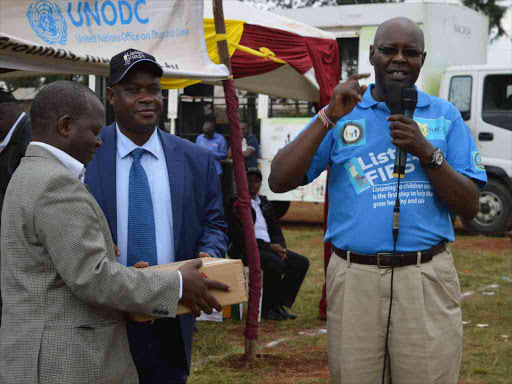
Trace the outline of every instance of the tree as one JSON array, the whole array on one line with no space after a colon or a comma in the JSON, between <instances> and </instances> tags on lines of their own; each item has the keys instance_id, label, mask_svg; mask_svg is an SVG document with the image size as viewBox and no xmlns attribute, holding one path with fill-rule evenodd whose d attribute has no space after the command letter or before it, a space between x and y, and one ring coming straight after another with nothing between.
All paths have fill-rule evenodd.
<instances>
[{"instance_id":1,"label":"tree","mask_svg":"<svg viewBox=\"0 0 512 384\"><path fill-rule=\"evenodd\" d=\"M43 86L58 80L68 80L79 81L87 85L88 77L83 75L52 75L43 77L38 76L22 78L10 79L5 79L3 80L8 90L12 92L19 88L34 88L38 89Z\"/></svg>"},{"instance_id":2,"label":"tree","mask_svg":"<svg viewBox=\"0 0 512 384\"><path fill-rule=\"evenodd\" d=\"M489 33L492 39L508 35L501 25L501 21L506 13L507 8L498 4L496 0L463 0L463 4L468 7L485 14L489 17Z\"/></svg>"},{"instance_id":3,"label":"tree","mask_svg":"<svg viewBox=\"0 0 512 384\"><path fill-rule=\"evenodd\" d=\"M402 2L405 0L239 0L249 3L251 3L263 9L288 8L318 7L323 6L345 5L379 3L385 3ZM499 5L500 0L461 0L464 5L477 11L483 13L489 17L489 33L492 39L508 35L501 25L501 21L507 9L505 6Z\"/></svg>"}]
</instances>

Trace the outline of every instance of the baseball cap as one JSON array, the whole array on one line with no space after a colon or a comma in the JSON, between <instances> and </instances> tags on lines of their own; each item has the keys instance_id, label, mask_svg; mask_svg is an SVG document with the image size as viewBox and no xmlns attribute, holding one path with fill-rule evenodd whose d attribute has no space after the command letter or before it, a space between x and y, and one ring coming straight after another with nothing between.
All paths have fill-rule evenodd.
<instances>
[{"instance_id":1,"label":"baseball cap","mask_svg":"<svg viewBox=\"0 0 512 384\"><path fill-rule=\"evenodd\" d=\"M0 88L0 103L17 102L17 101L11 92L7 91L2 88Z\"/></svg>"},{"instance_id":2,"label":"baseball cap","mask_svg":"<svg viewBox=\"0 0 512 384\"><path fill-rule=\"evenodd\" d=\"M249 176L251 174L257 174L260 178L262 181L262 173L259 168L253 167L251 167L246 170L247 176Z\"/></svg>"},{"instance_id":3,"label":"baseball cap","mask_svg":"<svg viewBox=\"0 0 512 384\"><path fill-rule=\"evenodd\" d=\"M111 84L113 85L121 81L123 78L134 65L143 62L149 62L154 64L156 74L161 78L163 74L163 69L156 61L155 57L147 53L134 49L128 49L112 57L110 63L110 70L109 79Z\"/></svg>"}]
</instances>

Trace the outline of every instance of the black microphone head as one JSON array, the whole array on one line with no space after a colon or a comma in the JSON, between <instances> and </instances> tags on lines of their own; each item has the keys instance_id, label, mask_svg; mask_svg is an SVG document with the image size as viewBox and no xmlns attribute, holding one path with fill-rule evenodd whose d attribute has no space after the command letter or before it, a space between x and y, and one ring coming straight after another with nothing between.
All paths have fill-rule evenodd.
<instances>
[{"instance_id":1,"label":"black microphone head","mask_svg":"<svg viewBox=\"0 0 512 384\"><path fill-rule=\"evenodd\" d=\"M386 94L387 98L386 103L390 110L392 115L397 114L403 114L402 107L402 90L400 84L392 82L386 85Z\"/></svg>"},{"instance_id":2,"label":"black microphone head","mask_svg":"<svg viewBox=\"0 0 512 384\"><path fill-rule=\"evenodd\" d=\"M403 110L410 110L414 111L416 107L417 103L417 90L413 88L405 88L401 90L401 96L402 100L401 101Z\"/></svg>"}]
</instances>

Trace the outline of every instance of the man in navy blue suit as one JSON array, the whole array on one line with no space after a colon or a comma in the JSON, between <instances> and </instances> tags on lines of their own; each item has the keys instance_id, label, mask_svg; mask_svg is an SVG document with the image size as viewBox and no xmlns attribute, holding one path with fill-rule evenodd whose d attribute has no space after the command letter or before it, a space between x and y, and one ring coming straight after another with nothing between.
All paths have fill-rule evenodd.
<instances>
[{"instance_id":1,"label":"man in navy blue suit","mask_svg":"<svg viewBox=\"0 0 512 384\"><path fill-rule=\"evenodd\" d=\"M186 140L164 132L156 127L163 110L160 80L163 72L153 56L137 50L130 49L113 56L110 65L110 86L107 90L108 99L114 110L116 122L102 129L100 136L103 144L97 151L86 172L85 181L107 217L113 238L120 251L119 262L129 266L141 267L190 259L206 255L222 258L226 250L225 224L222 209L222 198L214 158L211 152ZM142 384L186 383L190 368L194 315L188 314L172 319L160 319L154 322L140 323L127 321L127 329L131 352ZM199 308L192 311L199 316Z\"/></svg>"}]
</instances>

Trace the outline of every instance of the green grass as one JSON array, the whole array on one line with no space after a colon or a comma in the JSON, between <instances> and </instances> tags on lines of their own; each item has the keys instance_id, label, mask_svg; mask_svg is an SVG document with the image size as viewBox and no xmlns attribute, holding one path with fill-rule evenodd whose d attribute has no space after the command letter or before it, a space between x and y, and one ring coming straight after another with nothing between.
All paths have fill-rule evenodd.
<instances>
[{"instance_id":1,"label":"green grass","mask_svg":"<svg viewBox=\"0 0 512 384\"><path fill-rule=\"evenodd\" d=\"M468 383L508 384L512 382L512 283L503 279L504 275L512 280L512 253L511 248L500 250L471 249L471 247L458 247L466 241L473 240L468 236L459 236L454 247L454 257L459 276L462 292L475 291L475 294L463 301L463 320L471 322L464 326L463 358L460 375L461 379ZM484 290L488 292L495 292L493 296L486 296L482 294L483 288L492 284L497 284L501 286L495 289L489 288ZM479 328L476 324L489 324L489 328ZM512 245L507 239L500 239L508 243ZM506 335L508 340L501 336Z\"/></svg>"},{"instance_id":2,"label":"green grass","mask_svg":"<svg viewBox=\"0 0 512 384\"><path fill-rule=\"evenodd\" d=\"M245 321L226 320L222 323L198 323L198 332L195 336L190 384L245 384L271 383L276 384L292 383L296 384L329 383L327 356L326 335L305 335L300 333L324 329L326 324L318 319L318 308L323 280L323 247L321 226L305 226L287 225L284 229L287 244L290 249L309 256L310 268L293 309L300 316L294 321L272 322L265 321L260 323L259 331L258 352L261 356L252 364L242 361L244 350L244 335ZM503 275L512 279L512 242L508 239L493 239L474 237L459 233L456 242L452 248L460 280L462 292L475 291L475 295L463 300L463 321L471 321L464 328L463 358L459 383L470 384L501 384L512 383L512 282L504 280ZM494 296L484 296L481 289L496 282L500 288L485 290L495 292ZM264 345L281 337L287 340L270 349ZM482 323L489 324L489 328L479 328L475 325ZM507 334L508 340L501 336Z\"/></svg>"}]
</instances>

